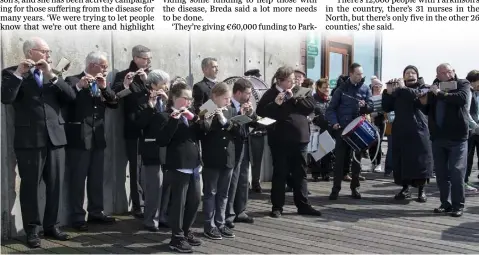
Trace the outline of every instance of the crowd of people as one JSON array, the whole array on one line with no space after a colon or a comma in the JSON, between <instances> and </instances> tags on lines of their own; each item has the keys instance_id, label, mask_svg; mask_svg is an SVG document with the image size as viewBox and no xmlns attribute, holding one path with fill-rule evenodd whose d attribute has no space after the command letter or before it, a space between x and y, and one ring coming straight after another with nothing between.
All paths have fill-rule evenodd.
<instances>
[{"instance_id":1,"label":"crowd of people","mask_svg":"<svg viewBox=\"0 0 479 255\"><path fill-rule=\"evenodd\" d=\"M236 80L232 86L217 80L219 62L214 58L205 58L200 65L205 77L191 88L182 77L172 77L165 71L151 68L152 50L142 45L133 46L130 67L117 73L111 86L107 85L108 56L105 52L93 51L86 56L84 72L63 78L62 73L52 69L48 44L41 37L24 41L23 49L25 57L19 64L2 70L1 103L13 105L15 112L15 131L14 146L20 177L20 203L27 244L33 248L40 247L39 227L43 225L44 235L67 241L70 237L57 226L63 176L66 167L70 170L69 188L70 223L77 231L88 231L88 223L112 224L116 219L103 212L103 184L104 152L107 145L105 137L105 108L117 109L123 103L126 152L128 158L133 215L142 219L145 229L156 233L161 228L170 228L172 233L169 247L176 252L193 252L192 247L203 243L191 230L202 202L204 237L215 240L235 237L234 228L236 223L253 224L254 220L247 212L250 164L253 174L251 191L261 193L260 172L265 135L271 151L273 166L270 217L281 217L285 203L285 193L292 191L298 215L322 216L308 200L307 175L310 169L313 181L328 181L333 178L333 186L329 199L338 200L343 181L350 181L351 197L360 200L361 158L371 158L373 172L382 172L380 148L384 133L389 138L384 175L393 174L395 183L403 187L394 199L407 199L411 197L410 186L418 188L417 202L427 202L425 187L435 173L441 204L433 211L457 217L462 215L465 202L465 191L475 191L469 182L474 154L479 138L479 70L471 71L465 79L458 78L450 64L440 64L437 68L437 77L432 85L426 85L415 66L406 66L402 77L383 83L375 76L367 86L361 65L354 62L349 69L349 74L340 76L335 89L331 92L328 77L315 81L308 79L303 71L284 66L277 69L267 90L255 106L250 101L255 87L247 77ZM374 125L378 135L376 141L365 150L356 150L344 139L344 131L356 118L363 118ZM322 132L328 132L335 140L335 149L319 160L313 160L308 151L312 124ZM46 185L46 205L44 217L40 220L39 203L39 183L43 179ZM237 121L239 115L246 115L251 121L243 125ZM202 107L210 102L215 105L216 111L205 111ZM250 70L243 75L261 77L259 70ZM263 117L274 120L273 125L262 124ZM83 208L87 181L87 213ZM373 97L381 99L373 103Z\"/></svg>"}]
</instances>

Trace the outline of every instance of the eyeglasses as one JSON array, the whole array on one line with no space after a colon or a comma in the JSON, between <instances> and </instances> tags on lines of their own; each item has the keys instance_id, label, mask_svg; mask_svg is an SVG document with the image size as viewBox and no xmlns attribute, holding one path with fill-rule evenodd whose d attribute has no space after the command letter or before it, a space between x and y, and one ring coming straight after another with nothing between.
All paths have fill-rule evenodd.
<instances>
[{"instance_id":1,"label":"eyeglasses","mask_svg":"<svg viewBox=\"0 0 479 255\"><path fill-rule=\"evenodd\" d=\"M47 50L37 49L31 49L39 52L41 52L43 54L50 54L53 52L51 50Z\"/></svg>"},{"instance_id":2,"label":"eyeglasses","mask_svg":"<svg viewBox=\"0 0 479 255\"><path fill-rule=\"evenodd\" d=\"M103 69L108 69L109 66L107 65L93 64L100 67Z\"/></svg>"}]
</instances>

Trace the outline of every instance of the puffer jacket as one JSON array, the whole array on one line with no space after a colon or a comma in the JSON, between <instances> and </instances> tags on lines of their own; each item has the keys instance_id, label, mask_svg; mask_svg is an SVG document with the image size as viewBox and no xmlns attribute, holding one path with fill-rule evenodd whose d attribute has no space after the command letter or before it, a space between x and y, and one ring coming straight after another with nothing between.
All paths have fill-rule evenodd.
<instances>
[{"instance_id":1,"label":"puffer jacket","mask_svg":"<svg viewBox=\"0 0 479 255\"><path fill-rule=\"evenodd\" d=\"M369 86L364 84L364 78L357 84L352 84L348 76L339 76L337 84L337 88L333 94L329 105L326 111L326 118L332 127L333 126L338 123L343 129L353 120L361 115L371 113L373 110L373 103L371 99L372 94ZM359 100L363 100L367 103L365 107L359 107Z\"/></svg>"}]
</instances>

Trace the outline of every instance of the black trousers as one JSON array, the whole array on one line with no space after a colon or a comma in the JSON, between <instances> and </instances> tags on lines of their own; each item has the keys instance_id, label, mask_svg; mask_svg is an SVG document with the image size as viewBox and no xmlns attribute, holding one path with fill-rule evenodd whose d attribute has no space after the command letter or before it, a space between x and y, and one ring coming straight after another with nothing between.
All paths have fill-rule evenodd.
<instances>
[{"instance_id":1,"label":"black trousers","mask_svg":"<svg viewBox=\"0 0 479 255\"><path fill-rule=\"evenodd\" d=\"M130 182L130 195L131 197L133 210L140 210L144 203L143 190L140 183L140 177L139 179L141 168L141 163L139 152L139 139L137 138L135 139L126 139L126 145L127 157L129 162Z\"/></svg>"},{"instance_id":2,"label":"black trousers","mask_svg":"<svg viewBox=\"0 0 479 255\"><path fill-rule=\"evenodd\" d=\"M87 179L87 191L88 205L87 209L90 217L100 216L103 212L103 189L104 155L104 149L94 149L88 150L72 149L68 148L67 151L68 164L70 175L70 185L69 189L71 212L72 213L71 217L72 223L77 223L84 222L86 213L83 207L85 195L85 182Z\"/></svg>"},{"instance_id":3,"label":"black trousers","mask_svg":"<svg viewBox=\"0 0 479 255\"><path fill-rule=\"evenodd\" d=\"M50 229L54 227L59 223L58 216L60 201L62 194L61 189L65 168L65 151L64 147L58 147L48 146L48 147L29 149L15 149L20 178L21 178L20 189L20 203L24 230L28 233L37 233L41 224L38 198L42 196L39 193L39 185L41 180L45 181L46 191L46 204L44 213L43 224L43 229Z\"/></svg>"},{"instance_id":4,"label":"black trousers","mask_svg":"<svg viewBox=\"0 0 479 255\"><path fill-rule=\"evenodd\" d=\"M260 186L261 169L263 157L265 142L265 135L250 135L249 138L251 149L251 160L252 182L252 186L255 187Z\"/></svg>"},{"instance_id":5,"label":"black trousers","mask_svg":"<svg viewBox=\"0 0 479 255\"><path fill-rule=\"evenodd\" d=\"M293 143L270 143L270 148L272 153L273 165L272 187L271 192L272 210L277 210L282 211L285 201L285 185L288 175L291 174L294 199L294 203L298 209L308 208L310 205L308 200L307 177L307 144Z\"/></svg>"},{"instance_id":6,"label":"black trousers","mask_svg":"<svg viewBox=\"0 0 479 255\"><path fill-rule=\"evenodd\" d=\"M479 135L473 135L469 137L468 142L468 146L467 165L467 170L465 176L465 183L469 182L469 178L471 174L474 158L474 154L476 151L476 156L479 157ZM479 161L478 163L478 169L479 167Z\"/></svg>"},{"instance_id":7,"label":"black trousers","mask_svg":"<svg viewBox=\"0 0 479 255\"><path fill-rule=\"evenodd\" d=\"M350 186L351 190L357 188L360 186L359 177L361 170L361 165L352 158L353 152L357 160L361 163L361 152L354 152L352 149L341 137L342 129L337 130L335 136L336 136L335 155L334 179L333 190L339 192L341 188L342 181L344 177L344 170L347 169L349 170L349 165L351 161L351 166L352 180Z\"/></svg>"},{"instance_id":8,"label":"black trousers","mask_svg":"<svg viewBox=\"0 0 479 255\"><path fill-rule=\"evenodd\" d=\"M311 155L311 173L313 178L317 178L329 175L333 170L334 162L334 156L333 152L329 153L319 160L315 162Z\"/></svg>"},{"instance_id":9,"label":"black trousers","mask_svg":"<svg viewBox=\"0 0 479 255\"><path fill-rule=\"evenodd\" d=\"M173 198L170 202L171 204L168 211L169 223L170 227L172 230L172 238L184 238L195 221L197 213L199 208L201 196L200 179L196 179L193 174L182 173L182 172L175 170L168 170L167 173L171 188L171 197Z\"/></svg>"}]
</instances>

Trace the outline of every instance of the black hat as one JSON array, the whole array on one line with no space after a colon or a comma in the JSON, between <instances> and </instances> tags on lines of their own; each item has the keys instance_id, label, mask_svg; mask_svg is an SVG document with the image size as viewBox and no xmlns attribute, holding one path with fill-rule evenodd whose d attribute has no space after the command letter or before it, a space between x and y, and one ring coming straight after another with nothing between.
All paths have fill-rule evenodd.
<instances>
[{"instance_id":1,"label":"black hat","mask_svg":"<svg viewBox=\"0 0 479 255\"><path fill-rule=\"evenodd\" d=\"M247 71L243 74L246 76L250 76L261 77L262 75L260 74L260 70L258 69L252 69Z\"/></svg>"},{"instance_id":2,"label":"black hat","mask_svg":"<svg viewBox=\"0 0 479 255\"><path fill-rule=\"evenodd\" d=\"M403 71L403 77L404 75L408 69L411 69L415 71L418 77L419 77L419 75L418 68L416 66L412 65L408 65Z\"/></svg>"}]
</instances>

